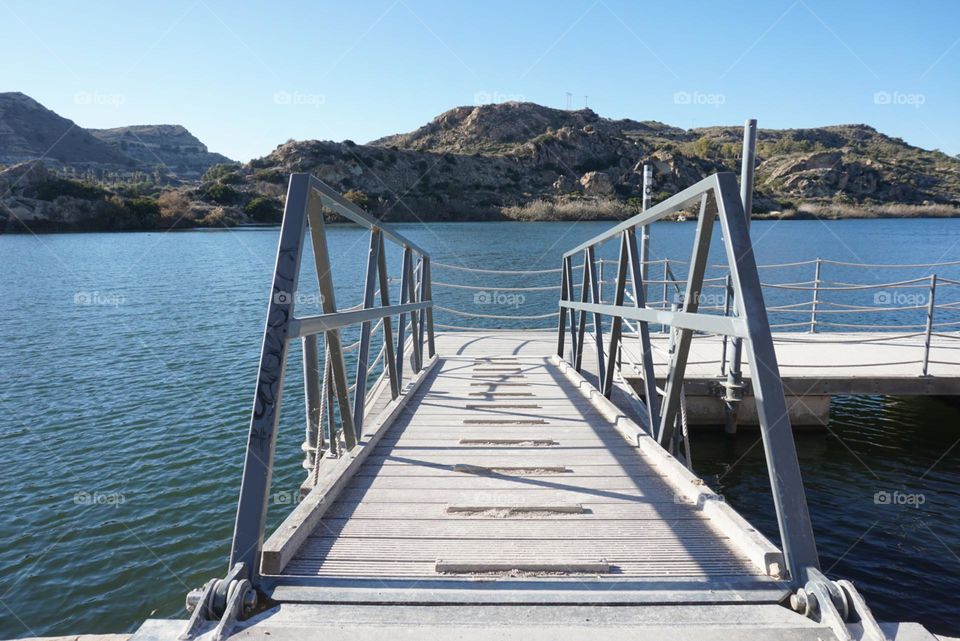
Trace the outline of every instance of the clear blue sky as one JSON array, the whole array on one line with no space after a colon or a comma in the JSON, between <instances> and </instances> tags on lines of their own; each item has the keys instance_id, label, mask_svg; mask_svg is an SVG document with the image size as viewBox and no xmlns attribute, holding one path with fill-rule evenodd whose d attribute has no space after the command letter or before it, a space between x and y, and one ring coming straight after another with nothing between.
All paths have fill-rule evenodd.
<instances>
[{"instance_id":1,"label":"clear blue sky","mask_svg":"<svg viewBox=\"0 0 960 641\"><path fill-rule=\"evenodd\" d=\"M609 0L531 1L382 0L323 2L250 2L215 0L56 2L44 0L0 0L0 90L24 92L86 128L153 123L182 123L214 150L243 161L265 154L287 139L352 139L359 142L415 128L450 107L516 98L564 108L569 91L576 108L589 96L589 106L603 116L659 120L682 127L741 123L746 117L758 117L761 127L785 128L863 122L920 146L960 154L957 118L960 95L960 8L959 2L808 0L657 2Z\"/></svg>"}]
</instances>

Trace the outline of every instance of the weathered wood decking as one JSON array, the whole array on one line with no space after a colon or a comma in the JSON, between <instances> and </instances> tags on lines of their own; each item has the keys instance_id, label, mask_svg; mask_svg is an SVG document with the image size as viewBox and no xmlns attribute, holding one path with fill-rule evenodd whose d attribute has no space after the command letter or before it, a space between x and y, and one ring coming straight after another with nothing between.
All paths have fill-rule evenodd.
<instances>
[{"instance_id":1,"label":"weathered wood decking","mask_svg":"<svg viewBox=\"0 0 960 641\"><path fill-rule=\"evenodd\" d=\"M656 447L638 427L623 416L612 422L609 401L606 415L566 366L550 360L552 343L519 333L498 332L486 336L458 334L438 336L439 361L369 453L291 561L281 570L284 576L445 579L542 577L558 580L668 579L702 586L714 579L771 583L771 563L776 573L777 552L674 460Z\"/></svg>"}]
</instances>

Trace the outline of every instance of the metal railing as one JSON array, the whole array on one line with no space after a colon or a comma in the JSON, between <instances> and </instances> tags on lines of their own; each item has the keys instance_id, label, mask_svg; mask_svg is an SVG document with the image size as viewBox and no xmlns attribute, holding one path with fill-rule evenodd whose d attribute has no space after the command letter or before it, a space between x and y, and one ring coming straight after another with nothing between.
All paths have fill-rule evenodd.
<instances>
[{"instance_id":1,"label":"metal railing","mask_svg":"<svg viewBox=\"0 0 960 641\"><path fill-rule=\"evenodd\" d=\"M384 226L314 176L297 173L290 178L268 308L231 553L231 568L243 563L245 577L256 586L259 579L259 558L262 550L289 343L298 337L302 343L306 410L305 467L314 481L323 458L339 456L355 448L361 435L370 397L385 384L395 400L403 389L404 365L408 355L414 372L421 371L425 344L430 358L435 351L429 254L401 235ZM338 311L324 220L325 209L369 230L369 243L361 304ZM299 317L294 315L301 261L308 226L319 287L321 314ZM391 304L385 240L402 247L398 303ZM359 340L344 346L340 331L359 325ZM345 354L357 352L354 382L349 382ZM377 356L370 358L372 339L376 331L382 332L382 346ZM371 386L370 375L380 367L379 379ZM321 361L318 337L323 335L324 355ZM394 317L398 320L394 337Z\"/></svg>"},{"instance_id":2,"label":"metal railing","mask_svg":"<svg viewBox=\"0 0 960 641\"><path fill-rule=\"evenodd\" d=\"M574 368L581 372L588 314L593 317L592 341L596 346L597 370L602 394L610 397L624 321L634 321L639 327L647 417L652 436L665 448L674 449L683 381L693 332L708 332L742 340L755 373L753 383L771 487L787 569L794 580L807 580L810 568L820 568L782 385L760 281L736 177L730 173L719 173L707 178L646 211L619 224L563 254L557 341L557 355L563 359L567 353ZM689 267L678 311L647 307L636 230L699 203L699 214ZM699 309L714 223L719 218L723 244L730 276L735 315L728 316ZM649 330L650 323L666 325L676 331L661 403L656 387ZM597 248L609 241L619 242L619 253L612 302L604 303L600 295ZM582 255L582 273L579 300L574 297L574 258ZM610 318L608 344L604 345L603 318ZM632 292L632 302L626 299L628 283ZM569 334L570 351L565 350Z\"/></svg>"},{"instance_id":3,"label":"metal railing","mask_svg":"<svg viewBox=\"0 0 960 641\"><path fill-rule=\"evenodd\" d=\"M916 360L921 376L929 375L930 352L934 337L955 342L960 336L944 333L960 329L960 281L943 276L932 270L960 267L960 261L917 264L864 264L819 258L785 263L758 265L761 270L777 269L782 272L807 267L813 270L812 279L760 283L767 296L793 294L806 300L766 305L767 313L783 320L771 322L771 329L813 334L821 330L851 332L888 332L890 336L880 336L875 340L896 340L923 336L923 347ZM929 272L919 277L879 282L854 282L826 279L826 271L831 266L848 270L869 270L874 278L877 269L922 270ZM663 263L663 279L646 283L662 285L664 293L660 299L646 302L651 308L670 309L668 290L672 288L679 294L682 281L672 272L675 266L687 267L685 261L662 259L649 264ZM728 274L704 279L704 290L723 291L722 297L705 296L715 304L701 305L701 309L730 314L732 295ZM861 300L858 295L872 295L872 302ZM601 274L604 264L616 261L601 259ZM725 265L714 265L707 268L726 269ZM601 280L601 286L614 281ZM875 322L868 318L880 316ZM721 375L725 364L721 361Z\"/></svg>"}]
</instances>

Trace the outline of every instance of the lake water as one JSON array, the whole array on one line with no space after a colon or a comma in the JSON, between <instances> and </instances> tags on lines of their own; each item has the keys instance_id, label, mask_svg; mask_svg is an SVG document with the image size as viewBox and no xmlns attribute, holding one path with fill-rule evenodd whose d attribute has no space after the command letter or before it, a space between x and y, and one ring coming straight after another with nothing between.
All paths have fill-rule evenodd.
<instances>
[{"instance_id":1,"label":"lake water","mask_svg":"<svg viewBox=\"0 0 960 641\"><path fill-rule=\"evenodd\" d=\"M5 491L0 530L0 637L131 631L147 616L182 616L185 592L225 572L278 230L250 230L0 237L0 411L3 417L3 458L0 480ZM960 586L960 446L960 410L935 398L836 398L827 432L798 434L798 447L823 565L833 576L853 579L881 619L921 621L937 632L960 635L953 598ZM855 263L929 263L960 259L960 220L756 221L752 231L760 263L783 263L820 257ZM398 224L400 231L432 253L435 263L498 269L554 269L563 251L609 227L609 223L503 223ZM762 453L750 431L731 439L707 431L693 434L694 465L713 487L770 537L776 530ZM274 483L277 496L291 496L301 479L302 401L297 350L293 352ZM355 227L332 227L329 232L340 306L358 302L367 235ZM654 225L652 258L688 259L694 223ZM929 270L827 266L825 280L877 283L928 275ZM556 276L491 278L436 267L433 280L490 287L557 284ZM492 313L533 315L555 311L556 292L547 291L504 302ZM440 288L433 289L437 304L483 313L473 291ZM764 271L765 281L794 282L812 279L812 265ZM877 505L874 494L886 491L922 495L922 505ZM808 299L808 291L772 290L767 303L789 304ZM883 320L908 325L924 322L921 309ZM483 322L437 312L438 323L478 325ZM877 315L848 314L842 322L877 322ZM280 499L269 515L274 525L289 507ZM777 322L805 322L807 314L785 314ZM547 321L513 321L515 327L551 326ZM864 291L856 304L871 304L877 293ZM960 269L937 269L942 276L960 279ZM395 273L400 255L389 255ZM301 296L310 307L309 284Z\"/></svg>"}]
</instances>

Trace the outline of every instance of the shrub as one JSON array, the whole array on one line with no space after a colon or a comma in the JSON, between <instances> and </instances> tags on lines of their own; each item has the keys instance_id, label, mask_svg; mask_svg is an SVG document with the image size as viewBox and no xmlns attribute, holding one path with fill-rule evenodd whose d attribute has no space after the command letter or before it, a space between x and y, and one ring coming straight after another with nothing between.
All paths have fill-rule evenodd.
<instances>
[{"instance_id":1,"label":"shrub","mask_svg":"<svg viewBox=\"0 0 960 641\"><path fill-rule=\"evenodd\" d=\"M239 195L237 191L227 185L220 183L215 183L206 191L211 200L219 204L228 205L236 203Z\"/></svg>"},{"instance_id":2,"label":"shrub","mask_svg":"<svg viewBox=\"0 0 960 641\"><path fill-rule=\"evenodd\" d=\"M350 189L343 194L346 199L361 208L366 209L369 204L369 196L362 191L357 189Z\"/></svg>"},{"instance_id":3,"label":"shrub","mask_svg":"<svg viewBox=\"0 0 960 641\"><path fill-rule=\"evenodd\" d=\"M241 178L236 172L239 165L233 164L218 164L210 167L204 174L202 178L205 181L218 181L234 183L239 182Z\"/></svg>"},{"instance_id":4,"label":"shrub","mask_svg":"<svg viewBox=\"0 0 960 641\"><path fill-rule=\"evenodd\" d=\"M125 208L129 214L132 222L137 228L155 228L161 216L161 212L158 200L153 198L145 197L136 197L125 202Z\"/></svg>"},{"instance_id":5,"label":"shrub","mask_svg":"<svg viewBox=\"0 0 960 641\"><path fill-rule=\"evenodd\" d=\"M191 201L187 194L181 191L166 191L161 194L158 199L158 204L160 211L160 218L172 224L184 218L188 218L192 208Z\"/></svg>"},{"instance_id":6,"label":"shrub","mask_svg":"<svg viewBox=\"0 0 960 641\"><path fill-rule=\"evenodd\" d=\"M41 200L52 201L58 197L63 196L78 198L88 200L95 200L103 198L110 193L100 187L91 183L58 178L54 178L41 183L37 188L37 198Z\"/></svg>"},{"instance_id":7,"label":"shrub","mask_svg":"<svg viewBox=\"0 0 960 641\"><path fill-rule=\"evenodd\" d=\"M282 218L282 210L279 203L276 199L265 196L254 196L244 207L244 212L254 220L258 222L280 222Z\"/></svg>"}]
</instances>

